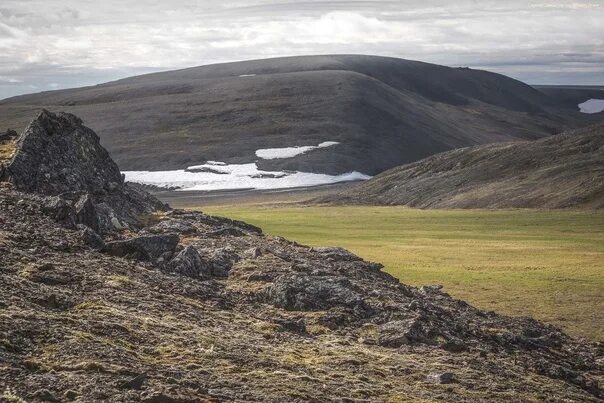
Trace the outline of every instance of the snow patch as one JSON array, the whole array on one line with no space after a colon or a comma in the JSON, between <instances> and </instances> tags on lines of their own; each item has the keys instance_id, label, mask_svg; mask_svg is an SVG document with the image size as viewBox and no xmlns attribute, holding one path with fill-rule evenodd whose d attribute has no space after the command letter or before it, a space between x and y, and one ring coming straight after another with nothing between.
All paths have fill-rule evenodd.
<instances>
[{"instance_id":1,"label":"snow patch","mask_svg":"<svg viewBox=\"0 0 604 403\"><path fill-rule=\"evenodd\" d=\"M163 171L123 171L127 181L167 188L177 188L184 191L189 190L211 191L216 190L259 189L275 189L305 187L371 179L371 177L356 171L338 175L332 175L290 171L263 171L258 169L256 163L240 164L228 164L209 161L208 163L189 167L183 170Z\"/></svg>"},{"instance_id":2,"label":"snow patch","mask_svg":"<svg viewBox=\"0 0 604 403\"><path fill-rule=\"evenodd\" d=\"M580 112L590 114L598 113L604 111L604 99L590 99L578 105Z\"/></svg>"},{"instance_id":3,"label":"snow patch","mask_svg":"<svg viewBox=\"0 0 604 403\"><path fill-rule=\"evenodd\" d=\"M339 144L339 142L331 141L327 141L321 143L316 146L299 146L280 148L274 148L260 149L255 152L256 156L263 159L278 159L291 158L303 154L312 150L320 148L324 148L332 146Z\"/></svg>"},{"instance_id":4,"label":"snow patch","mask_svg":"<svg viewBox=\"0 0 604 403\"><path fill-rule=\"evenodd\" d=\"M253 77L257 75L255 74L243 74L241 75L237 76L239 77Z\"/></svg>"}]
</instances>

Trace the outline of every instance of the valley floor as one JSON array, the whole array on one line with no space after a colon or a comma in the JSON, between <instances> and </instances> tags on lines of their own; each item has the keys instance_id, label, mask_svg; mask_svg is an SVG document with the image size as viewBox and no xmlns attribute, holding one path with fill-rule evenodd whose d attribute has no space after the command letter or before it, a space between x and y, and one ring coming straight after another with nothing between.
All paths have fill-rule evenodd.
<instances>
[{"instance_id":1,"label":"valley floor","mask_svg":"<svg viewBox=\"0 0 604 403\"><path fill-rule=\"evenodd\" d=\"M347 248L366 259L382 263L387 271L409 285L442 284L445 292L482 308L513 315L528 315L559 326L571 334L597 340L604 340L604 213L591 211L481 210L421 210L398 207L307 207L253 203L205 204L199 208L208 213L243 220L262 227L268 234L283 236L307 245L337 245Z\"/></svg>"}]
</instances>

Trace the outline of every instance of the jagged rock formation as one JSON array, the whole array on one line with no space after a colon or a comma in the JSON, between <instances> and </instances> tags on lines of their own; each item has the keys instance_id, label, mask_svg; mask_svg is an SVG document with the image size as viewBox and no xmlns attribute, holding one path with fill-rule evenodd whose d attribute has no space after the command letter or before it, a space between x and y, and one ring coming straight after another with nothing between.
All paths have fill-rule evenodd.
<instances>
[{"instance_id":1,"label":"jagged rock formation","mask_svg":"<svg viewBox=\"0 0 604 403\"><path fill-rule=\"evenodd\" d=\"M312 248L280 238L266 236L254 226L197 212L178 210L159 211L146 216L139 229L114 228L100 239L85 226L74 226L46 205L62 200L45 194L17 191L11 182L2 182L0 196L0 343L0 382L6 399L24 398L28 401L142 401L146 402L235 401L418 400L449 401L569 400L574 401L596 401L603 396L597 382L602 376L602 347L572 338L553 327L528 318L511 318L476 309L443 293L438 286L417 288L406 286L382 271L379 264L367 262L341 248Z\"/></svg>"},{"instance_id":2,"label":"jagged rock formation","mask_svg":"<svg viewBox=\"0 0 604 403\"><path fill-rule=\"evenodd\" d=\"M0 179L9 182L17 190L55 196L46 204L46 208L55 212L62 220L78 224L84 224L98 232L108 232L117 228L140 228L138 217L143 213L165 208L161 203L143 191L125 183L118 167L100 143L98 136L75 116L67 113L52 114L44 109L28 126L20 136L5 138L5 144L11 144L12 153L10 157L0 161Z\"/></svg>"},{"instance_id":3,"label":"jagged rock formation","mask_svg":"<svg viewBox=\"0 0 604 403\"><path fill-rule=\"evenodd\" d=\"M439 154L414 163L391 169L363 183L338 193L317 198L314 203L402 205L424 208L569 208L573 207L604 208L604 125L600 124L531 142L514 142L465 148Z\"/></svg>"}]
</instances>

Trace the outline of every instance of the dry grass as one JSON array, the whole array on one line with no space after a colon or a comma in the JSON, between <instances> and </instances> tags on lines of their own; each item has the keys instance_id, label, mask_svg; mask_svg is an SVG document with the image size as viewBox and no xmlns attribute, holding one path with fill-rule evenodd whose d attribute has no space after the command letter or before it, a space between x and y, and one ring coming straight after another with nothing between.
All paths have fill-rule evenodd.
<instances>
[{"instance_id":1,"label":"dry grass","mask_svg":"<svg viewBox=\"0 0 604 403\"><path fill-rule=\"evenodd\" d=\"M15 142L13 141L10 141L6 142L0 143L0 161L10 160L9 159L13 156L16 149Z\"/></svg>"}]
</instances>

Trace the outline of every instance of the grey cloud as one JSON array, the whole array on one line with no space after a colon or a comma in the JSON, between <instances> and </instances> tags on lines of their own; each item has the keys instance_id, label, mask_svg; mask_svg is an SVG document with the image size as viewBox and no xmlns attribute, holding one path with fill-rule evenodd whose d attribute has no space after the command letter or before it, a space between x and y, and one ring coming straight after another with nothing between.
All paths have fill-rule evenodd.
<instances>
[{"instance_id":1,"label":"grey cloud","mask_svg":"<svg viewBox=\"0 0 604 403\"><path fill-rule=\"evenodd\" d=\"M567 83L604 84L604 7L594 1L532 1L458 0L454 2L434 0L382 0L340 1L318 0L235 0L220 3L212 0L174 0L170 2L147 0L107 0L100 2L83 2L79 0L4 0L0 12L0 77L11 77L11 82L0 80L0 98L22 93L92 84L140 73L219 62L288 55L342 53L364 53L407 58L442 64L486 68L530 82L562 80Z\"/></svg>"}]
</instances>

